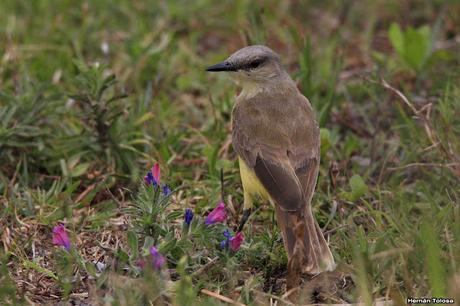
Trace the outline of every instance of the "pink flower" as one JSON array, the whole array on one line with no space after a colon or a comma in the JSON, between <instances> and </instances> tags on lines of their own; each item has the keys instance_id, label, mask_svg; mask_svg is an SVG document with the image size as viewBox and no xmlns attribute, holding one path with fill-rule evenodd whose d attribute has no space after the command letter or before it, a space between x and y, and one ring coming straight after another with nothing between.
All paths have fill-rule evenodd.
<instances>
[{"instance_id":1,"label":"pink flower","mask_svg":"<svg viewBox=\"0 0 460 306\"><path fill-rule=\"evenodd\" d=\"M161 174L160 167L159 163L155 163L151 170L152 173L156 183L159 185L160 185L160 178Z\"/></svg>"},{"instance_id":2,"label":"pink flower","mask_svg":"<svg viewBox=\"0 0 460 306\"><path fill-rule=\"evenodd\" d=\"M145 183L148 185L159 186L160 184L160 178L161 174L160 167L158 163L155 163L154 165L144 178ZM167 187L168 189L170 188L168 187Z\"/></svg>"},{"instance_id":3,"label":"pink flower","mask_svg":"<svg viewBox=\"0 0 460 306\"><path fill-rule=\"evenodd\" d=\"M53 228L53 244L64 247L67 251L69 251L71 246L70 240L65 228L63 224L59 224Z\"/></svg>"},{"instance_id":4,"label":"pink flower","mask_svg":"<svg viewBox=\"0 0 460 306\"><path fill-rule=\"evenodd\" d=\"M230 238L229 244L231 250L236 252L240 247L244 240L244 237L242 232L238 232L234 237Z\"/></svg>"},{"instance_id":5,"label":"pink flower","mask_svg":"<svg viewBox=\"0 0 460 306\"><path fill-rule=\"evenodd\" d=\"M152 246L150 249L150 253L152 257L152 261L153 267L159 270L165 263L166 261L164 256L159 253L156 247Z\"/></svg>"},{"instance_id":6,"label":"pink flower","mask_svg":"<svg viewBox=\"0 0 460 306\"><path fill-rule=\"evenodd\" d=\"M205 223L207 225L225 221L227 215L225 207L225 204L221 201L209 214L206 218Z\"/></svg>"}]
</instances>

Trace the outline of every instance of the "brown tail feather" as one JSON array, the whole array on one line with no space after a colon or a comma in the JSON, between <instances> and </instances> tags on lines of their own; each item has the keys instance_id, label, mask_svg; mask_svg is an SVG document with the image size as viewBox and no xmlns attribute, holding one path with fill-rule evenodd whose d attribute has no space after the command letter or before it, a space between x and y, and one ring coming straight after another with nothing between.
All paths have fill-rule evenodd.
<instances>
[{"instance_id":1,"label":"brown tail feather","mask_svg":"<svg viewBox=\"0 0 460 306\"><path fill-rule=\"evenodd\" d=\"M327 271L332 271L336 267L333 257L319 226L313 216L309 206L306 207L302 216L300 212L287 212L275 205L277 221L282 233L283 238L289 261L288 266L288 272L296 270L306 273L312 274L316 274Z\"/></svg>"}]
</instances>

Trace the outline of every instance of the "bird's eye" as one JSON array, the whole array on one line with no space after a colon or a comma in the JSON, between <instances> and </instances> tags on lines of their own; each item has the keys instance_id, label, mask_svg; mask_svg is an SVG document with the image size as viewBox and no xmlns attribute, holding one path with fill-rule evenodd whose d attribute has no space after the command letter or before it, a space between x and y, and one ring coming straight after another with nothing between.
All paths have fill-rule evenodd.
<instances>
[{"instance_id":1,"label":"bird's eye","mask_svg":"<svg viewBox=\"0 0 460 306\"><path fill-rule=\"evenodd\" d=\"M263 59L257 59L253 61L248 64L247 68L250 69L254 69L258 67L263 63Z\"/></svg>"}]
</instances>

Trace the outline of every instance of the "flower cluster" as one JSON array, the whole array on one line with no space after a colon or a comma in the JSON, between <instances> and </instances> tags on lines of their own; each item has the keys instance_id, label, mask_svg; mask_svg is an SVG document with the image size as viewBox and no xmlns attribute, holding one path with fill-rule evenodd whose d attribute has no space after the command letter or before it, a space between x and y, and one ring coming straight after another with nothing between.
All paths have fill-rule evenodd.
<instances>
[{"instance_id":1,"label":"flower cluster","mask_svg":"<svg viewBox=\"0 0 460 306\"><path fill-rule=\"evenodd\" d=\"M236 252L240 247L244 240L243 232L239 232L234 236L233 237L228 229L226 229L223 234L225 238L224 240L220 242L220 245L221 249L226 249L230 248L231 250Z\"/></svg>"},{"instance_id":2,"label":"flower cluster","mask_svg":"<svg viewBox=\"0 0 460 306\"><path fill-rule=\"evenodd\" d=\"M151 169L144 177L144 181L147 185L157 187L157 186L161 186L164 195L167 196L171 194L171 190L167 184L161 185L160 182L161 173L159 164L155 163L153 167Z\"/></svg>"},{"instance_id":3,"label":"flower cluster","mask_svg":"<svg viewBox=\"0 0 460 306\"><path fill-rule=\"evenodd\" d=\"M225 221L227 217L227 213L224 201L220 201L217 205L205 218L205 225L209 226L216 223L221 223ZM237 251L240 247L244 240L243 232L239 232L233 237L228 229L224 231L225 240L220 243L221 249L227 249L229 248L234 251ZM155 163L151 170L147 174L144 178L144 180L147 185L160 186L160 179L161 173L159 164ZM154 259L156 267L160 266L165 262L164 258L158 252L156 248L152 247L149 251ZM186 208L184 215L184 223L189 227L194 217L193 211L189 208ZM165 183L162 187L164 195L168 195L171 191Z\"/></svg>"},{"instance_id":4,"label":"flower cluster","mask_svg":"<svg viewBox=\"0 0 460 306\"><path fill-rule=\"evenodd\" d=\"M144 178L144 180L147 185L151 185L156 186L160 184L160 175L161 177L160 167L158 163L155 163L154 165Z\"/></svg>"},{"instance_id":5,"label":"flower cluster","mask_svg":"<svg viewBox=\"0 0 460 306\"><path fill-rule=\"evenodd\" d=\"M242 232L238 232L234 237L227 228L223 234L225 238L220 244L221 249L226 249L230 248L233 251L237 251L240 247L244 240L244 236L243 236ZM216 207L209 213L205 220L205 224L208 225L225 221L227 214L224 202L220 201Z\"/></svg>"},{"instance_id":6,"label":"flower cluster","mask_svg":"<svg viewBox=\"0 0 460 306\"><path fill-rule=\"evenodd\" d=\"M161 173L159 164L155 162L155 164L144 177L144 181L148 186L152 186L156 188L161 188L162 193L167 197L171 192L169 186L165 184L161 185L160 180ZM159 271L166 262L166 259L155 246L151 246L149 250L150 259L141 258L137 262L138 267L142 269L145 267L146 263L150 262L151 267ZM71 249L71 242L65 226L62 224L57 224L52 231L52 240L53 244L62 247L68 251ZM206 217L204 222L206 226L209 226L218 223L223 223L227 217L227 210L224 202L220 201L216 206ZM221 249L230 249L235 252L240 248L244 240L243 234L240 231L233 236L227 228L223 234L225 238L220 244ZM193 209L187 208L184 213L184 222L185 228L189 228L194 217Z\"/></svg>"}]
</instances>

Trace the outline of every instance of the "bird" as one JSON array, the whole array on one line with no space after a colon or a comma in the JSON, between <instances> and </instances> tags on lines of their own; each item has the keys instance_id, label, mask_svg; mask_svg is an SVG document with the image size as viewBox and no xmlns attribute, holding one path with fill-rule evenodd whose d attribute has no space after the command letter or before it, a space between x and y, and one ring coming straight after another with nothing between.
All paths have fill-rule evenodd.
<instances>
[{"instance_id":1,"label":"bird","mask_svg":"<svg viewBox=\"0 0 460 306\"><path fill-rule=\"evenodd\" d=\"M267 46L261 45L251 45L234 52L224 61L206 68L207 72L227 72L242 90L236 98L232 112L232 144L238 158L244 198L243 203L243 215L238 230L242 230L252 210L255 198L259 198L272 204L288 257L287 270L287 289L297 288L302 273L313 274L334 270L336 266L333 256L319 226L312 213L311 202L316 185L319 170L320 154L320 129L315 117L315 113L309 101L300 91L281 63L280 56Z\"/></svg>"}]
</instances>

